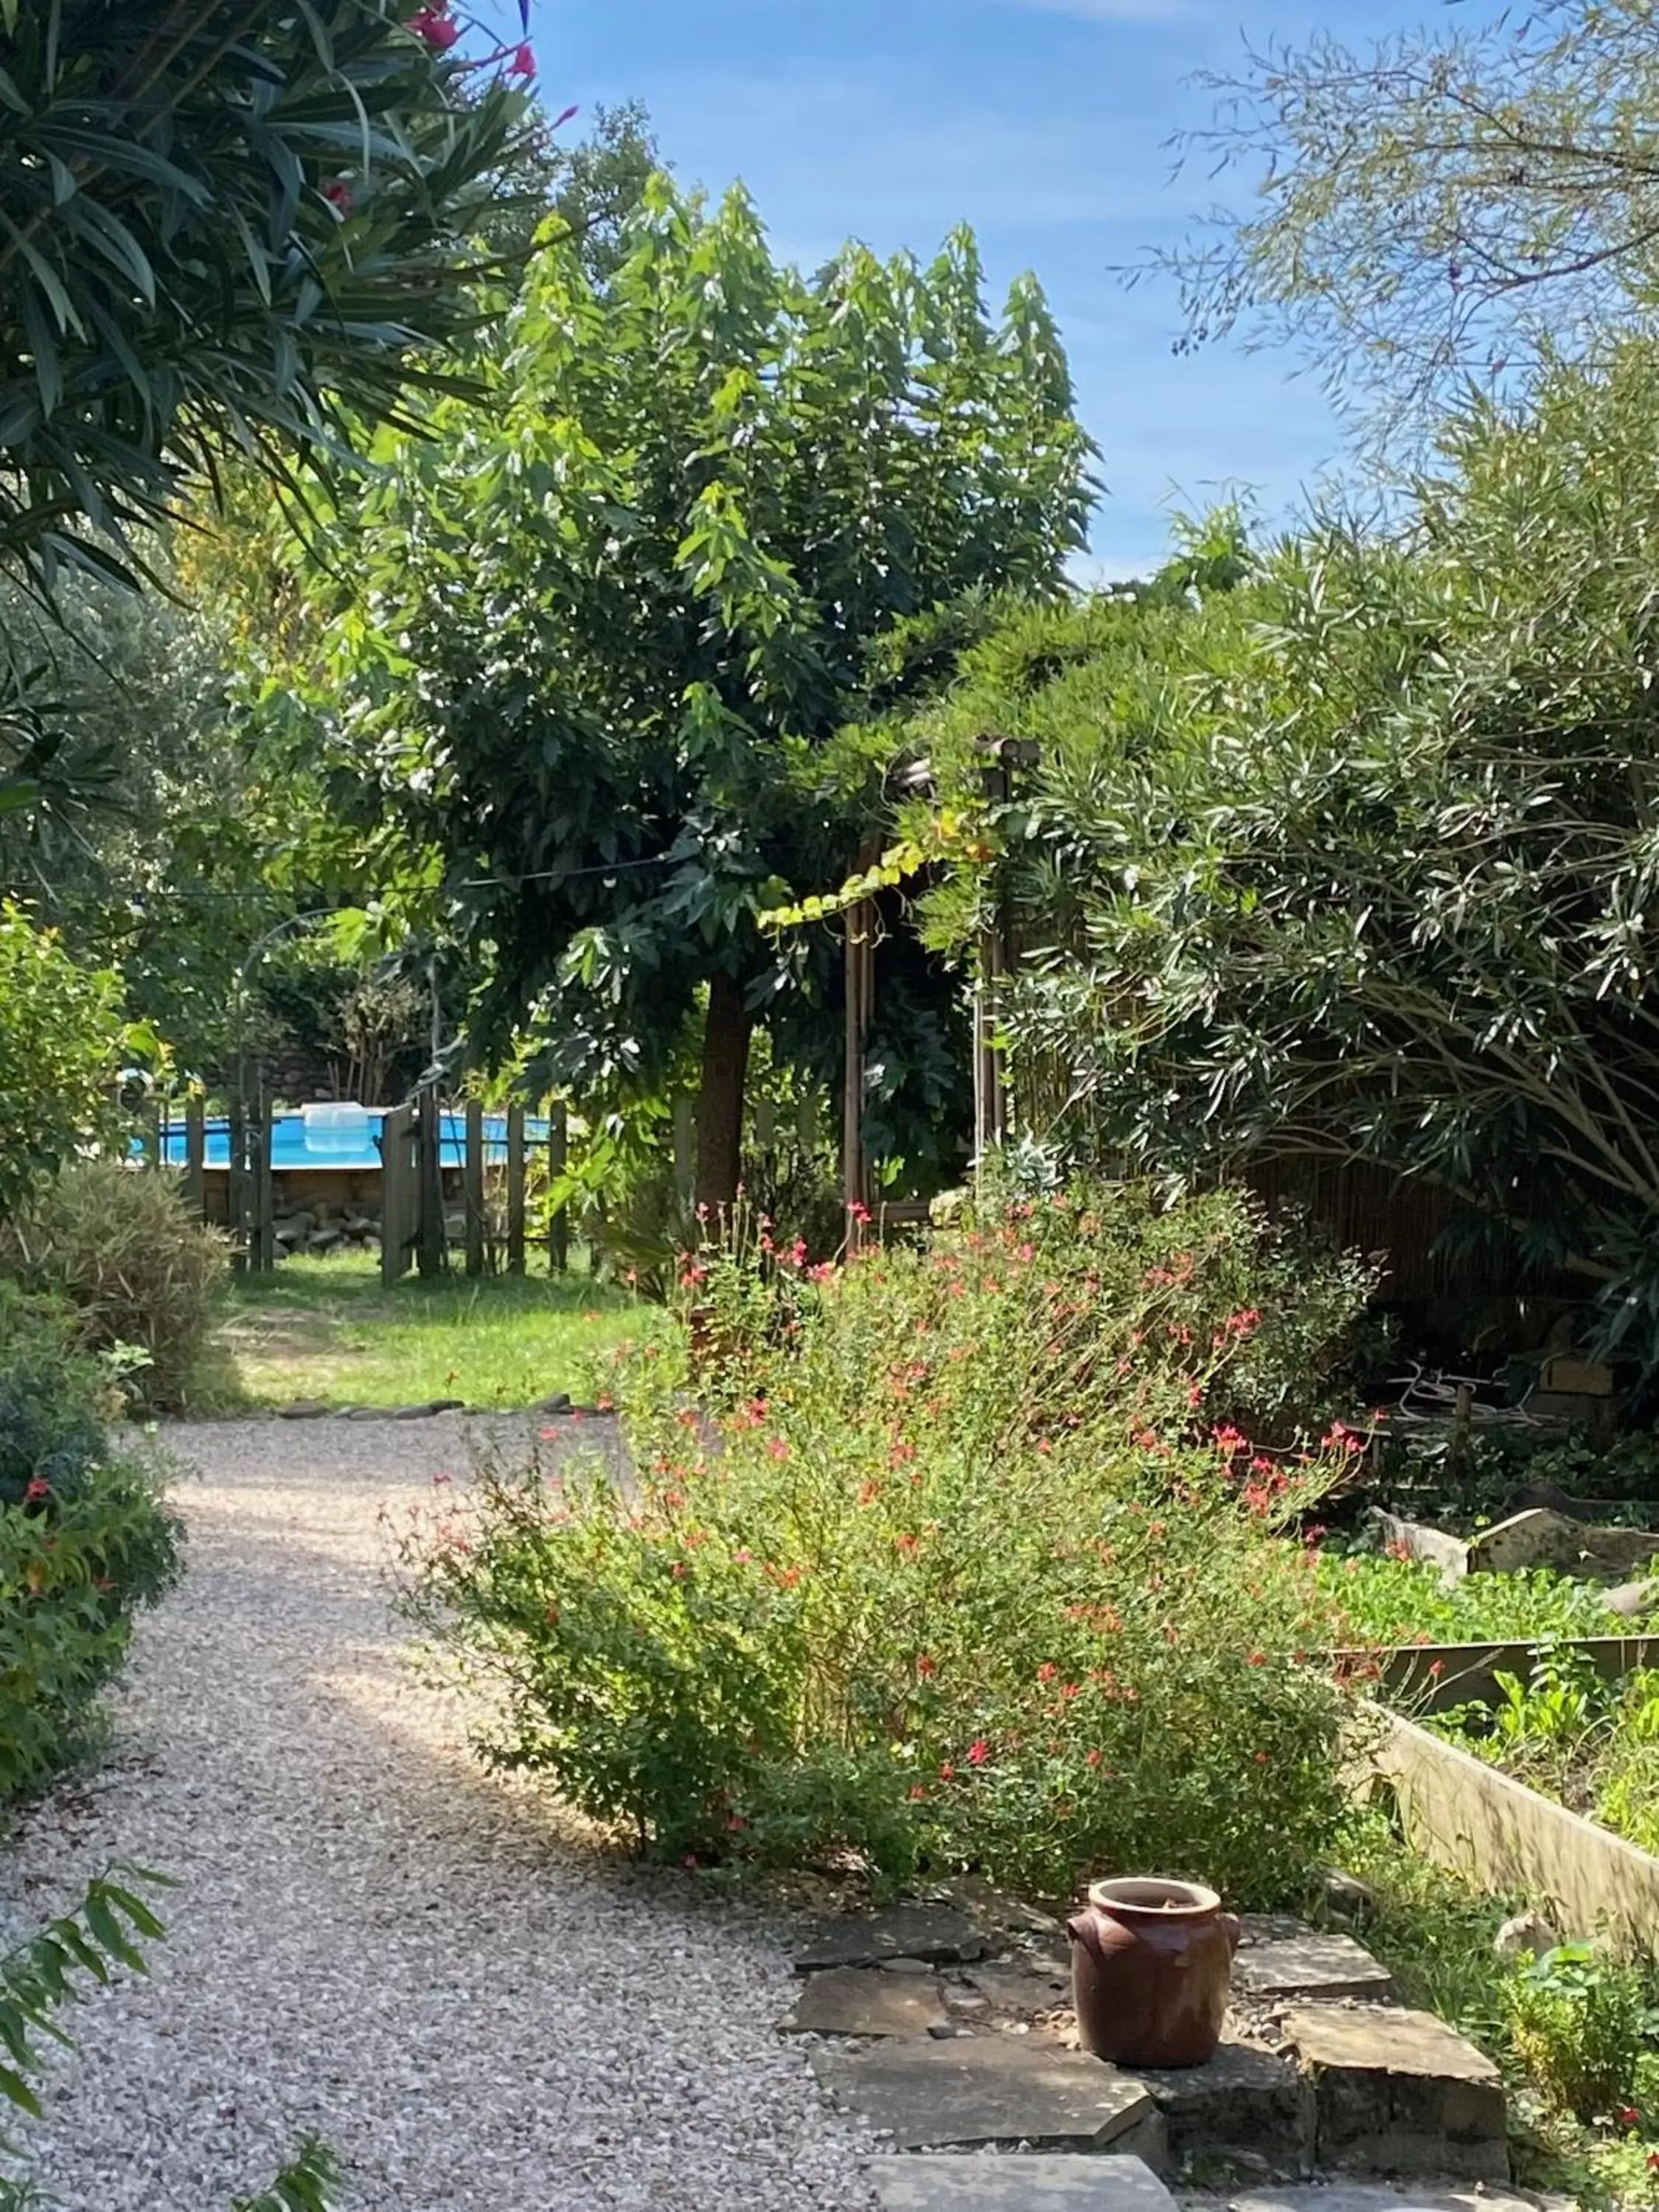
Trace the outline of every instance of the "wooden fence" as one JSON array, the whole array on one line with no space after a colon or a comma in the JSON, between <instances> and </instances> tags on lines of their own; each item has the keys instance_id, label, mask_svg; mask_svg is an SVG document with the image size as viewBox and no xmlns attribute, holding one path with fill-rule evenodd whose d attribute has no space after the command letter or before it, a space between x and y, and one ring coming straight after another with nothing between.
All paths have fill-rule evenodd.
<instances>
[{"instance_id":1,"label":"wooden fence","mask_svg":"<svg viewBox=\"0 0 1659 2212\"><path fill-rule=\"evenodd\" d=\"M500 1137L488 1129L483 1105L473 1099L457 1110L445 1108L434 1087L427 1086L413 1102L387 1113L381 1130L381 1280L391 1285L414 1266L427 1278L446 1272L453 1247L459 1244L466 1276L482 1277L497 1258L510 1275L527 1272L530 1172L535 1151L543 1150L549 1191L562 1181L568 1162L568 1122L563 1104L553 1106L545 1138L531 1139L523 1105L509 1106ZM550 1206L545 1238L550 1269L562 1273L568 1262L568 1211L562 1204ZM459 1110L464 1124L459 1158L445 1135L446 1116ZM448 1188L459 1177L459 1194Z\"/></svg>"},{"instance_id":2,"label":"wooden fence","mask_svg":"<svg viewBox=\"0 0 1659 2212\"><path fill-rule=\"evenodd\" d=\"M531 1247L531 1194L535 1183L550 1194L565 1176L568 1151L568 1118L562 1104L552 1108L544 1133L532 1133L521 1103L489 1119L477 1100L447 1107L434 1086L425 1086L413 1101L385 1112L379 1139L380 1168L354 1171L353 1188L378 1181L378 1231L382 1280L390 1285L413 1267L428 1279L449 1271L457 1255L467 1276L479 1277L495 1268L524 1275ZM146 1163L182 1170L182 1194L193 1214L228 1231L236 1273L269 1273L294 1246L283 1235L284 1200L291 1214L296 1182L312 1194L327 1182L326 1170L276 1168L272 1162L274 1116L268 1094L261 1089L233 1106L224 1120L225 1152L210 1151L208 1120L200 1102L191 1102L179 1116L161 1109L151 1116L140 1138ZM548 1206L544 1235L550 1267L562 1273L568 1261L568 1215L563 1205ZM373 1238L373 1212L354 1226Z\"/></svg>"}]
</instances>

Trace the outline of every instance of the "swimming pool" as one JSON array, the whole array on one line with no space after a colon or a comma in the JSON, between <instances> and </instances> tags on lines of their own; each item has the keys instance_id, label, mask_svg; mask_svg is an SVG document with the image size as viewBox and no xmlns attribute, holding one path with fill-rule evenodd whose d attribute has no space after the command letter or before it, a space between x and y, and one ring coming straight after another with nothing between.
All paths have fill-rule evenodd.
<instances>
[{"instance_id":1,"label":"swimming pool","mask_svg":"<svg viewBox=\"0 0 1659 2212\"><path fill-rule=\"evenodd\" d=\"M288 1170L358 1172L379 1170L382 1164L379 1141L387 1109L370 1108L347 1120L328 1123L302 1110L277 1114L272 1123L271 1165L275 1174ZM441 1162L447 1168L461 1169L465 1160L465 1116L461 1111L445 1110L441 1115ZM227 1170L230 1164L229 1123L225 1117L212 1117L205 1125L205 1167ZM504 1165L507 1159L507 1115L496 1112L483 1116L485 1165ZM182 1118L164 1121L161 1133L164 1164L182 1168L186 1164L186 1129ZM526 1117L526 1138L531 1144L546 1141L550 1125L544 1117ZM134 1152L143 1150L142 1139L134 1139Z\"/></svg>"}]
</instances>

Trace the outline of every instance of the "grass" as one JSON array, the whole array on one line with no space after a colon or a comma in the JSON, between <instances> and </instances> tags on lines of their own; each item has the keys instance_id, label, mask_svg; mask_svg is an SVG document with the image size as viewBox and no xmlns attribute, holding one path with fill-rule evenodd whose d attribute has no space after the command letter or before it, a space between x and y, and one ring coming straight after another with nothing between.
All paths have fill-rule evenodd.
<instances>
[{"instance_id":1,"label":"grass","mask_svg":"<svg viewBox=\"0 0 1659 2212\"><path fill-rule=\"evenodd\" d=\"M637 1330L647 1310L625 1294L582 1274L423 1280L412 1275L388 1289L380 1280L378 1255L357 1252L289 1260L271 1276L240 1278L228 1291L204 1382L191 1409L203 1413L313 1398L331 1405L392 1406L453 1396L478 1407L524 1407L561 1389L580 1399L588 1388L592 1358Z\"/></svg>"}]
</instances>

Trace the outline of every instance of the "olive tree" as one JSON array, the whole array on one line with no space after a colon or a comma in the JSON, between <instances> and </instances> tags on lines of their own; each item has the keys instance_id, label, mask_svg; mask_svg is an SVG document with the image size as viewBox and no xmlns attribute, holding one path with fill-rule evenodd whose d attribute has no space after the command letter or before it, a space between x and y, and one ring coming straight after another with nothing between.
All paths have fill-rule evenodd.
<instances>
[{"instance_id":1,"label":"olive tree","mask_svg":"<svg viewBox=\"0 0 1659 2212\"><path fill-rule=\"evenodd\" d=\"M1462 10L1444 27L1359 46L1328 33L1247 54L1241 70L1200 77L1216 98L1212 123L1183 138L1188 169L1239 168L1255 188L1249 198L1156 263L1180 279L1193 343L1242 328L1253 343L1291 343L1384 432L1420 427L1469 377L1501 386L1560 356L1597 358L1607 333L1650 312L1659 276L1659 149L1651 124L1659 99L1659 11L1653 0L1540 0L1465 28Z\"/></svg>"}]
</instances>

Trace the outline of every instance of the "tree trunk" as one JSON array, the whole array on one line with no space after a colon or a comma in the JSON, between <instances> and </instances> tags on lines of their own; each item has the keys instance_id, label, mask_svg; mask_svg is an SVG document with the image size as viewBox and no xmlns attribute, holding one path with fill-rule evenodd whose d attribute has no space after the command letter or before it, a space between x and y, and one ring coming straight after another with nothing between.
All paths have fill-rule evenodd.
<instances>
[{"instance_id":1,"label":"tree trunk","mask_svg":"<svg viewBox=\"0 0 1659 2212\"><path fill-rule=\"evenodd\" d=\"M696 1196L699 1208L708 1208L711 1231L719 1209L730 1207L735 1200L741 1170L741 1151L745 1087L753 1017L745 1005L742 982L726 973L716 973L711 981L703 1049L697 1132Z\"/></svg>"}]
</instances>

